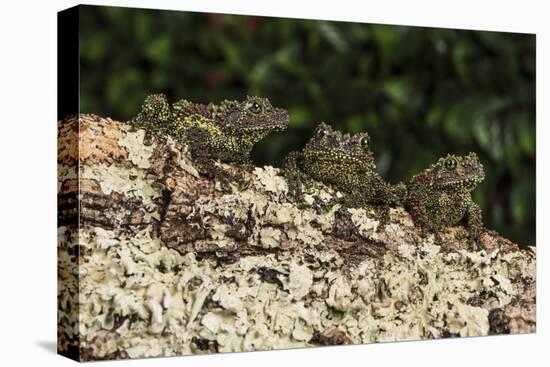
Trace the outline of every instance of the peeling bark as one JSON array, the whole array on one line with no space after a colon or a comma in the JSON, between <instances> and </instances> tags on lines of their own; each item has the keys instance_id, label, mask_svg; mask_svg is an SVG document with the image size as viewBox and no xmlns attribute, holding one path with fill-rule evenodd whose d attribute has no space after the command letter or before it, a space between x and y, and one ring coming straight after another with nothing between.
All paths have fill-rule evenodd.
<instances>
[{"instance_id":1,"label":"peeling bark","mask_svg":"<svg viewBox=\"0 0 550 367\"><path fill-rule=\"evenodd\" d=\"M241 172L226 164L223 168L243 176L246 184L229 186L200 176L191 161L186 147L169 139L165 142L154 141L152 147L142 145L143 131L132 132L127 124L89 114L62 120L59 125L58 182L59 221L58 268L59 287L58 350L81 360L114 359L255 350L512 333L535 332L535 252L531 249L522 249L493 231L485 230L481 237L485 250L470 250L463 227L452 227L442 234L443 245L435 246L433 236L423 237L403 208L391 209L389 224L383 227L364 209L343 209L336 203L339 193L318 183L306 196L306 206L289 201L287 184L274 167L258 167L252 172Z\"/></svg>"}]
</instances>

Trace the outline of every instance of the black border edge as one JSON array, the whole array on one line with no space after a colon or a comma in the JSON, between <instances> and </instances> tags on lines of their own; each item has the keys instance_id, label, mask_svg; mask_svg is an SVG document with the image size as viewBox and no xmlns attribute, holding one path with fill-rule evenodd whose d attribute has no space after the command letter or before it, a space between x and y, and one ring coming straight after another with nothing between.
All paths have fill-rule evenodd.
<instances>
[{"instance_id":1,"label":"black border edge","mask_svg":"<svg viewBox=\"0 0 550 367\"><path fill-rule=\"evenodd\" d=\"M57 12L57 109L58 131L65 118L69 116L78 116L79 112L79 68L80 64L79 45L79 16L81 5ZM70 329L71 325L66 325L63 319L59 317L60 300L58 297L58 310L57 353L72 360L82 362L79 335L77 334L70 340L66 340L65 327ZM77 281L76 289L71 290L72 296L77 302L79 295L79 285ZM71 136L65 137L74 140L75 148L78 149L78 130ZM77 322L78 330L79 309L71 310ZM57 280L59 289L59 282L65 281L59 272L58 268ZM60 223L59 216L60 210L58 205L57 223L59 228ZM62 181L68 177L61 177L58 169L58 181ZM78 222L73 228L78 234ZM60 150L58 144L58 155Z\"/></svg>"},{"instance_id":2,"label":"black border edge","mask_svg":"<svg viewBox=\"0 0 550 367\"><path fill-rule=\"evenodd\" d=\"M73 115L78 114L79 110L79 19L80 5L61 11L57 13L57 91L57 118L60 120L69 115Z\"/></svg>"}]
</instances>

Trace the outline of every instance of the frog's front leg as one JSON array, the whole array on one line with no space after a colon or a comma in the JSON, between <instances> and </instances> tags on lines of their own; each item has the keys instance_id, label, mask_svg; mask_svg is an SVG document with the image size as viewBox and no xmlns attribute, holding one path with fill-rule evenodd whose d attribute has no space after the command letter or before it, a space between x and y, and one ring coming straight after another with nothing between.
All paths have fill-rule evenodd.
<instances>
[{"instance_id":1,"label":"frog's front leg","mask_svg":"<svg viewBox=\"0 0 550 367\"><path fill-rule=\"evenodd\" d=\"M155 94L147 97L144 102L140 113L135 117L129 121L132 131L139 129L145 129L145 135L143 141L145 145L151 145L152 143L153 136L160 138L167 133L168 124L171 113L169 104L164 94Z\"/></svg>"},{"instance_id":2,"label":"frog's front leg","mask_svg":"<svg viewBox=\"0 0 550 367\"><path fill-rule=\"evenodd\" d=\"M390 206L394 206L403 205L405 202L407 194L407 189L405 185L401 182L395 185L390 184L384 181L381 177L375 176L369 180L369 187L367 195L371 196L371 200L375 202Z\"/></svg>"},{"instance_id":3,"label":"frog's front leg","mask_svg":"<svg viewBox=\"0 0 550 367\"><path fill-rule=\"evenodd\" d=\"M288 191L290 198L296 202L300 203L304 201L304 195L302 189L302 184L304 180L305 176L300 168L299 163L302 158L302 154L296 151L292 151L285 159L283 164L282 175L286 178L288 186Z\"/></svg>"},{"instance_id":4,"label":"frog's front leg","mask_svg":"<svg viewBox=\"0 0 550 367\"><path fill-rule=\"evenodd\" d=\"M424 237L430 234L434 234L436 237L436 243L439 236L436 223L437 223L437 211L433 209L433 205L428 208L428 203L435 200L432 193L427 192L420 190L409 190L406 208L412 217L415 226L419 227L421 236Z\"/></svg>"},{"instance_id":5,"label":"frog's front leg","mask_svg":"<svg viewBox=\"0 0 550 367\"><path fill-rule=\"evenodd\" d=\"M481 233L483 226L482 212L480 207L470 198L466 214L466 224L470 239L477 243L479 242Z\"/></svg>"},{"instance_id":6,"label":"frog's front leg","mask_svg":"<svg viewBox=\"0 0 550 367\"><path fill-rule=\"evenodd\" d=\"M187 140L189 147L192 160L199 173L211 178L220 179L228 179L230 175L224 169L217 165L208 143L211 134L205 129L194 127L192 127L187 130Z\"/></svg>"},{"instance_id":7,"label":"frog's front leg","mask_svg":"<svg viewBox=\"0 0 550 367\"><path fill-rule=\"evenodd\" d=\"M248 172L252 172L255 166L252 160L248 158L248 154L244 154L235 163L236 167L243 171ZM250 185L250 181L248 181L244 172L240 172L240 174L231 176L233 177L232 181L236 182L240 191L248 189Z\"/></svg>"}]
</instances>

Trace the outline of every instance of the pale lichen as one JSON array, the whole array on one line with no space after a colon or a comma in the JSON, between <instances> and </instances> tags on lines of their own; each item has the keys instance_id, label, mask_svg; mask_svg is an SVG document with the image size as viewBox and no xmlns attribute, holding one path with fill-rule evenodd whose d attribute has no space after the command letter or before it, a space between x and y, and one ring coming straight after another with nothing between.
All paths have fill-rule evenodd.
<instances>
[{"instance_id":1,"label":"pale lichen","mask_svg":"<svg viewBox=\"0 0 550 367\"><path fill-rule=\"evenodd\" d=\"M59 321L63 338L74 339L78 334L83 359L167 356L198 353L245 351L325 345L486 335L497 332L528 332L534 330L534 308L523 304L534 305L535 253L529 250L473 250L435 245L432 236L420 237L403 208L392 210L390 223L383 228L364 209L348 209L354 231L347 239L333 234L339 205L315 207L315 195L325 204L335 197L329 188L318 186L312 194L310 206L302 208L286 199L287 184L272 167L257 168L246 176L252 185L242 190L203 192L190 202L189 218L200 218L194 225L205 229L208 238L199 240L205 251L183 251L169 247L160 240L153 222L160 219L162 192L156 185L158 181L148 170L149 152L138 153L137 136L123 130L120 146L128 151L128 160L106 164L99 162L82 167L82 178L97 180L105 194L116 192L138 199L146 208L150 224L146 226L104 228L93 223L79 229L65 225L59 228L58 264L59 272ZM205 180L190 173L192 165L185 150L167 141L180 155L177 160L183 174L177 180ZM60 181L75 171L60 164ZM452 231L443 240L456 242Z\"/></svg>"},{"instance_id":2,"label":"pale lichen","mask_svg":"<svg viewBox=\"0 0 550 367\"><path fill-rule=\"evenodd\" d=\"M138 130L134 132L129 131L128 126L123 129L124 133L123 136L119 139L118 143L120 146L125 148L128 153L128 160L134 165L138 168L143 169L149 168L150 164L149 159L153 152L153 146L148 146L143 144L143 140L145 135L145 130Z\"/></svg>"}]
</instances>

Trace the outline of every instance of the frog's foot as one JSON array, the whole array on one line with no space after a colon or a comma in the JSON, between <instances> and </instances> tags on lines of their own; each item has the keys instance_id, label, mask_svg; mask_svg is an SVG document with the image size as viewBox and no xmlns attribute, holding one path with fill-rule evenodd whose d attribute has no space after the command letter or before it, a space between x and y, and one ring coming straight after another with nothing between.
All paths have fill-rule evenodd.
<instances>
[{"instance_id":1,"label":"frog's foot","mask_svg":"<svg viewBox=\"0 0 550 367\"><path fill-rule=\"evenodd\" d=\"M434 236L434 244L438 246L443 246L444 242L439 232L440 231L433 230L432 232Z\"/></svg>"},{"instance_id":2,"label":"frog's foot","mask_svg":"<svg viewBox=\"0 0 550 367\"><path fill-rule=\"evenodd\" d=\"M281 170L281 174L287 181L288 188L288 192L287 196L289 200L294 202L298 205L305 206L304 194L302 188L303 181L306 177L301 170L298 163L301 156L299 152L293 151L286 157Z\"/></svg>"},{"instance_id":3,"label":"frog's foot","mask_svg":"<svg viewBox=\"0 0 550 367\"><path fill-rule=\"evenodd\" d=\"M290 201L294 202L298 204L305 204L305 199L304 194L302 189L302 185L301 178L297 175L293 173L289 172L285 172L285 178L287 179L288 191L287 195Z\"/></svg>"},{"instance_id":4,"label":"frog's foot","mask_svg":"<svg viewBox=\"0 0 550 367\"><path fill-rule=\"evenodd\" d=\"M251 181L244 175L240 175L236 181L238 186L239 191L244 191L249 189L251 185Z\"/></svg>"},{"instance_id":5,"label":"frog's foot","mask_svg":"<svg viewBox=\"0 0 550 367\"><path fill-rule=\"evenodd\" d=\"M485 246L481 240L482 229L471 230L471 228L468 232L467 240L468 246L471 250L476 251L482 250L485 249Z\"/></svg>"},{"instance_id":6,"label":"frog's foot","mask_svg":"<svg viewBox=\"0 0 550 367\"><path fill-rule=\"evenodd\" d=\"M335 237L347 240L351 240L355 236L361 237L352 219L351 213L349 212L347 207L343 206L336 211L334 215L334 222L332 230L332 233Z\"/></svg>"},{"instance_id":7,"label":"frog's foot","mask_svg":"<svg viewBox=\"0 0 550 367\"><path fill-rule=\"evenodd\" d=\"M146 132L143 139L143 144L147 146L151 146L153 144L153 140L152 133L150 130L146 130Z\"/></svg>"},{"instance_id":8,"label":"frog's foot","mask_svg":"<svg viewBox=\"0 0 550 367\"><path fill-rule=\"evenodd\" d=\"M222 191L226 193L231 193L235 191L235 186L238 191L245 191L250 185L250 181L244 173L240 172L231 172L218 165L217 161L210 159L196 161L195 163L200 174L201 174L220 183Z\"/></svg>"},{"instance_id":9,"label":"frog's foot","mask_svg":"<svg viewBox=\"0 0 550 367\"><path fill-rule=\"evenodd\" d=\"M374 218L375 219L379 221L379 227L380 229L384 229L386 225L390 223L390 214L389 205L366 205L365 208L367 211L371 211Z\"/></svg>"}]
</instances>

